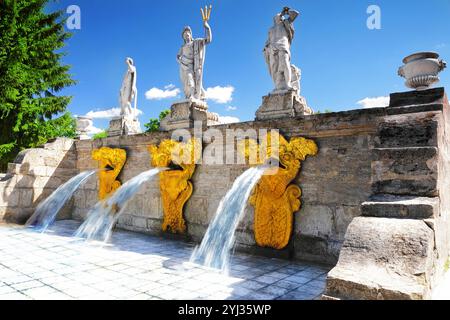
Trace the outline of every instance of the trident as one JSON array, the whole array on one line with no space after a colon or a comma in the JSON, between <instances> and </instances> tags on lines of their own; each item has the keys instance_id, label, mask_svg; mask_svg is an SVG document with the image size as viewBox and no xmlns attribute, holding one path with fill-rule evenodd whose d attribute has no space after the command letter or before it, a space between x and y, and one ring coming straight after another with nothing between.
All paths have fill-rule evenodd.
<instances>
[{"instance_id":1,"label":"trident","mask_svg":"<svg viewBox=\"0 0 450 320\"><path fill-rule=\"evenodd\" d=\"M204 22L208 22L210 19L212 9L212 5L210 5L208 9L208 6L205 6L204 10L203 8L199 9L201 10L202 18Z\"/></svg>"}]
</instances>

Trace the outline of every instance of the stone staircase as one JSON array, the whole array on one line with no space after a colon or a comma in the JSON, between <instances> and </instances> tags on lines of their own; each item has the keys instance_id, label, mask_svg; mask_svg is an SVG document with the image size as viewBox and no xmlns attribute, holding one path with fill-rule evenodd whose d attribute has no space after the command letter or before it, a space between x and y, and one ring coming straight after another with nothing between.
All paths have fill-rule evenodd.
<instances>
[{"instance_id":1,"label":"stone staircase","mask_svg":"<svg viewBox=\"0 0 450 320\"><path fill-rule=\"evenodd\" d=\"M361 217L355 218L348 229L337 266L329 273L324 299L429 299L436 279L440 272L442 259L448 252L446 237L441 235L448 230L448 224L441 218L439 193L440 181L444 177L441 164L442 153L447 152L445 147L439 144L440 124L444 118L441 110L448 107L446 96L442 94L442 106L437 105L436 111L398 115L385 118L379 123L372 150L372 197L361 205ZM402 106L398 99L411 103L405 96L391 97L391 105ZM437 94L432 89L429 94Z\"/></svg>"}]
</instances>

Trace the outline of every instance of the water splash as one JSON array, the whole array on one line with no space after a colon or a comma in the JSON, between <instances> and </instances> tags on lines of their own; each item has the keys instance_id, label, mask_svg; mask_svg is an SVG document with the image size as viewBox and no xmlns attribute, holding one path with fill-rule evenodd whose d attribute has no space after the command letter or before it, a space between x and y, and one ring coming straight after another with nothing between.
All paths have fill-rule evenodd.
<instances>
[{"instance_id":1,"label":"water splash","mask_svg":"<svg viewBox=\"0 0 450 320\"><path fill-rule=\"evenodd\" d=\"M125 209L127 204L133 197L137 193L139 189L145 182L149 181L162 171L167 170L167 168L156 168L142 173L128 181L119 188L115 192L111 197L97 203L88 213L87 218L77 231L74 236L78 238L84 238L88 240L95 240L104 242L108 241L114 226L118 219Z\"/></svg>"},{"instance_id":2,"label":"water splash","mask_svg":"<svg viewBox=\"0 0 450 320\"><path fill-rule=\"evenodd\" d=\"M196 247L191 257L190 262L200 264L212 268L227 271L229 260L230 252L235 240L235 231L245 211L251 192L267 168L267 166L260 166L258 167L250 168L237 178L232 187L221 201L217 210L214 220L210 225L199 247Z\"/></svg>"},{"instance_id":3,"label":"water splash","mask_svg":"<svg viewBox=\"0 0 450 320\"><path fill-rule=\"evenodd\" d=\"M81 185L92 175L98 171L96 170L89 171L85 171L72 178L58 188L47 198L38 205L33 215L28 220L25 225L27 227L31 227L40 232L45 232L48 228L55 220L58 213Z\"/></svg>"}]
</instances>

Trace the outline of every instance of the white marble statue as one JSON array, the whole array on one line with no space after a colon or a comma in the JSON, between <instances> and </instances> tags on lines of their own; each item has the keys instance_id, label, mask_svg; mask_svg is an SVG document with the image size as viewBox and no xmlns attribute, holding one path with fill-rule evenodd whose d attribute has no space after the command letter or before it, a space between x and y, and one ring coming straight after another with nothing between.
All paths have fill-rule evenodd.
<instances>
[{"instance_id":1,"label":"white marble statue","mask_svg":"<svg viewBox=\"0 0 450 320\"><path fill-rule=\"evenodd\" d=\"M269 31L269 35L264 50L265 59L269 69L269 71L275 85L275 92L280 91L293 90L293 78L291 62L291 44L294 37L294 29L293 24L299 13L298 11L285 7L281 13L277 14L274 18L274 24ZM294 74L294 79L297 77Z\"/></svg>"},{"instance_id":2,"label":"white marble statue","mask_svg":"<svg viewBox=\"0 0 450 320\"><path fill-rule=\"evenodd\" d=\"M206 45L212 41L212 32L208 22L210 18L211 11L211 7L209 8L201 9L206 36L205 38L193 39L192 29L189 26L185 27L182 33L182 36L184 43L177 56L177 59L180 66L180 76L186 99L190 99L205 100L205 92L202 84L203 78L203 69L205 58L205 53Z\"/></svg>"},{"instance_id":3,"label":"white marble statue","mask_svg":"<svg viewBox=\"0 0 450 320\"><path fill-rule=\"evenodd\" d=\"M126 63L128 68L124 77L122 85L120 92L120 96L119 101L121 109L121 116L130 119L134 119L137 114L137 90L136 81L137 75L136 68L132 59L130 58L126 58ZM134 98L134 111L132 108L132 104Z\"/></svg>"}]
</instances>

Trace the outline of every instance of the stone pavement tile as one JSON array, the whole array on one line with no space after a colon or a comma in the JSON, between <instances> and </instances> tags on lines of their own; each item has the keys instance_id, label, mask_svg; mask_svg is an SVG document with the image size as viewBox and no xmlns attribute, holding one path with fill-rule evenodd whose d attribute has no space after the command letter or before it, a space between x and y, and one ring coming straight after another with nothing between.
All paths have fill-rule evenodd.
<instances>
[{"instance_id":1,"label":"stone pavement tile","mask_svg":"<svg viewBox=\"0 0 450 320\"><path fill-rule=\"evenodd\" d=\"M45 285L41 282L36 280L32 280L30 281L24 282L17 284L10 285L13 287L13 288L19 291L23 291L29 289L41 287L42 287Z\"/></svg>"},{"instance_id":2,"label":"stone pavement tile","mask_svg":"<svg viewBox=\"0 0 450 320\"><path fill-rule=\"evenodd\" d=\"M274 284L275 285L282 288L288 289L289 291L294 290L303 285L297 282L292 282L284 279L279 281Z\"/></svg>"},{"instance_id":3,"label":"stone pavement tile","mask_svg":"<svg viewBox=\"0 0 450 320\"><path fill-rule=\"evenodd\" d=\"M287 293L287 294L277 298L277 300L312 300L317 297L316 296L316 295L308 293L296 291L294 291Z\"/></svg>"},{"instance_id":4,"label":"stone pavement tile","mask_svg":"<svg viewBox=\"0 0 450 320\"><path fill-rule=\"evenodd\" d=\"M185 279L187 280L180 281L172 284L173 287L175 287L188 290L196 290L200 289L205 286L204 285L202 282L190 279Z\"/></svg>"},{"instance_id":5,"label":"stone pavement tile","mask_svg":"<svg viewBox=\"0 0 450 320\"><path fill-rule=\"evenodd\" d=\"M9 285L18 284L25 282L27 282L33 280L33 279L27 276L18 273L14 273L17 275L13 276L6 276L6 274L4 278L4 274L2 274L0 279L5 283Z\"/></svg>"},{"instance_id":6,"label":"stone pavement tile","mask_svg":"<svg viewBox=\"0 0 450 320\"><path fill-rule=\"evenodd\" d=\"M231 265L230 269L232 270L230 271L242 271L250 269L248 268L250 267L245 265L239 264L233 264L235 265Z\"/></svg>"},{"instance_id":7,"label":"stone pavement tile","mask_svg":"<svg viewBox=\"0 0 450 320\"><path fill-rule=\"evenodd\" d=\"M264 283L269 284L267 285L273 284L279 280L281 279L279 279L274 277L266 276L268 275L265 275L254 278L253 280Z\"/></svg>"},{"instance_id":8,"label":"stone pavement tile","mask_svg":"<svg viewBox=\"0 0 450 320\"><path fill-rule=\"evenodd\" d=\"M165 285L173 284L179 282L183 281L185 278L180 276L170 275L166 276L168 277L158 280L158 283Z\"/></svg>"},{"instance_id":9,"label":"stone pavement tile","mask_svg":"<svg viewBox=\"0 0 450 320\"><path fill-rule=\"evenodd\" d=\"M324 289L325 288L320 288L312 286L308 286L310 285L308 284L305 285L300 287L295 290L297 292L303 293L309 295L314 296L314 297L322 293Z\"/></svg>"},{"instance_id":10,"label":"stone pavement tile","mask_svg":"<svg viewBox=\"0 0 450 320\"><path fill-rule=\"evenodd\" d=\"M250 295L256 291L242 287L235 287L228 293L230 293L234 296L238 297Z\"/></svg>"},{"instance_id":11,"label":"stone pavement tile","mask_svg":"<svg viewBox=\"0 0 450 320\"><path fill-rule=\"evenodd\" d=\"M152 296L164 299L162 296L163 295L168 292L172 292L181 289L176 287L170 286L161 286L161 287L153 289L146 293L151 295L153 295Z\"/></svg>"},{"instance_id":12,"label":"stone pavement tile","mask_svg":"<svg viewBox=\"0 0 450 320\"><path fill-rule=\"evenodd\" d=\"M312 280L310 277L306 277L295 275L291 276L290 276L284 279L282 280L284 280L301 284L304 284Z\"/></svg>"},{"instance_id":13,"label":"stone pavement tile","mask_svg":"<svg viewBox=\"0 0 450 320\"><path fill-rule=\"evenodd\" d=\"M99 293L99 291L93 288L86 286L81 286L77 284L73 286L68 288L63 291L66 294L70 296L78 299L82 298L86 296L90 296L95 295Z\"/></svg>"},{"instance_id":14,"label":"stone pavement tile","mask_svg":"<svg viewBox=\"0 0 450 320\"><path fill-rule=\"evenodd\" d=\"M73 298L61 292L56 291L55 293L50 294L46 296L46 300L73 300ZM41 299L39 296L39 300Z\"/></svg>"},{"instance_id":15,"label":"stone pavement tile","mask_svg":"<svg viewBox=\"0 0 450 320\"><path fill-rule=\"evenodd\" d=\"M210 295L204 298L206 300L224 300L229 298L230 296L230 294L228 293L222 293L218 292Z\"/></svg>"},{"instance_id":16,"label":"stone pavement tile","mask_svg":"<svg viewBox=\"0 0 450 320\"><path fill-rule=\"evenodd\" d=\"M31 300L31 298L19 292L13 292L15 293L3 294L5 295L0 295L0 301L3 300Z\"/></svg>"},{"instance_id":17,"label":"stone pavement tile","mask_svg":"<svg viewBox=\"0 0 450 320\"><path fill-rule=\"evenodd\" d=\"M22 292L22 293L33 299L42 300L48 300L50 295L56 294L58 291L50 287L46 286L42 287L34 288L23 291Z\"/></svg>"},{"instance_id":18,"label":"stone pavement tile","mask_svg":"<svg viewBox=\"0 0 450 320\"><path fill-rule=\"evenodd\" d=\"M243 299L246 300L273 300L277 298L277 296L276 295L266 294L258 292L255 292L251 294L246 296L242 296Z\"/></svg>"},{"instance_id":19,"label":"stone pavement tile","mask_svg":"<svg viewBox=\"0 0 450 320\"><path fill-rule=\"evenodd\" d=\"M277 297L283 296L283 295L287 294L290 290L286 288L279 287L275 285L270 285L258 291L258 293L271 295Z\"/></svg>"},{"instance_id":20,"label":"stone pavement tile","mask_svg":"<svg viewBox=\"0 0 450 320\"><path fill-rule=\"evenodd\" d=\"M318 289L324 290L326 286L326 280L312 280L312 281L307 283L307 286L312 287L314 287Z\"/></svg>"},{"instance_id":21,"label":"stone pavement tile","mask_svg":"<svg viewBox=\"0 0 450 320\"><path fill-rule=\"evenodd\" d=\"M272 277L277 279L280 280L288 277L291 275L278 271L272 271L274 272L267 273L266 276Z\"/></svg>"},{"instance_id":22,"label":"stone pavement tile","mask_svg":"<svg viewBox=\"0 0 450 320\"><path fill-rule=\"evenodd\" d=\"M58 275L54 276L53 276L41 279L39 280L44 284L52 286L53 284L69 282L72 282L72 280L64 276Z\"/></svg>"},{"instance_id":23,"label":"stone pavement tile","mask_svg":"<svg viewBox=\"0 0 450 320\"><path fill-rule=\"evenodd\" d=\"M12 293L17 291L17 290L9 286L3 286L1 287L0 288L0 295Z\"/></svg>"},{"instance_id":24,"label":"stone pavement tile","mask_svg":"<svg viewBox=\"0 0 450 320\"><path fill-rule=\"evenodd\" d=\"M306 275L312 278L322 275L327 273L327 271L321 268L314 267L310 267L296 274L302 276ZM303 274L305 275L302 275Z\"/></svg>"},{"instance_id":25,"label":"stone pavement tile","mask_svg":"<svg viewBox=\"0 0 450 320\"><path fill-rule=\"evenodd\" d=\"M258 290L268 286L268 284L252 280L246 280L239 284L238 286L252 290Z\"/></svg>"},{"instance_id":26,"label":"stone pavement tile","mask_svg":"<svg viewBox=\"0 0 450 320\"><path fill-rule=\"evenodd\" d=\"M290 275L293 275L305 269L300 270L297 268L293 268L290 266L285 266L287 267L283 267L277 270L279 272Z\"/></svg>"}]
</instances>

